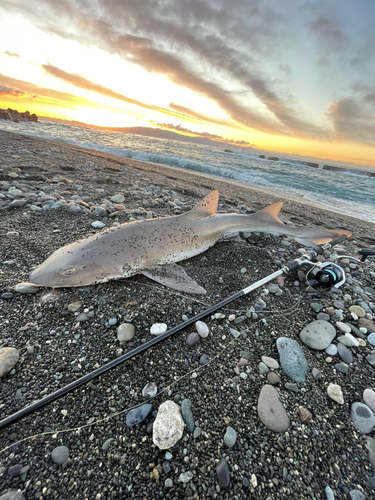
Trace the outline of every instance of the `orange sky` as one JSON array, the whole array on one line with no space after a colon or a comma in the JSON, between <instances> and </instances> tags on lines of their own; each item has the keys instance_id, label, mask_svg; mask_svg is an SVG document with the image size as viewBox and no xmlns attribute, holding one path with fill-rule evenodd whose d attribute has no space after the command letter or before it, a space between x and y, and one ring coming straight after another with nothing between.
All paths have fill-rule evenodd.
<instances>
[{"instance_id":1,"label":"orange sky","mask_svg":"<svg viewBox=\"0 0 375 500\"><path fill-rule=\"evenodd\" d=\"M307 1L303 8L289 9L274 0L262 7L256 2L234 2L229 13L221 0L214 10L209 2L191 1L188 6L173 0L165 10L161 1L151 0L147 10L142 3L71 0L40 0L32 9L26 0L4 0L0 8L0 107L33 112L38 115L77 121L104 127L128 127L139 126L165 128L181 134L194 135L251 146L258 149L375 166L375 88L372 74L374 59L369 43L374 32L374 8L353 10L349 1L343 0L339 13L325 5Z\"/></svg>"}]
</instances>

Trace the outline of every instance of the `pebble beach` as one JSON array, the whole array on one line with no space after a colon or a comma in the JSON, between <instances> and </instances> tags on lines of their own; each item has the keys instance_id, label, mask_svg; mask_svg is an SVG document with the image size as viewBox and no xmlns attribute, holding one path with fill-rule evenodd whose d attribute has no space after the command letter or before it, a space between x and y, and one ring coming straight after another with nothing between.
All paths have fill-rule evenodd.
<instances>
[{"instance_id":1,"label":"pebble beach","mask_svg":"<svg viewBox=\"0 0 375 500\"><path fill-rule=\"evenodd\" d=\"M207 251L180 264L208 293L198 296L177 292L140 276L79 288L47 289L28 285L30 272L58 248L112 226L141 219L178 215L186 212L213 189L220 190L219 212L253 213L276 201L285 201L279 218L287 223L353 231L350 239L333 249L324 251L324 258L345 268L346 282L338 289L313 288L306 280L314 280L308 265L277 279L185 329L152 348L10 426L0 432L0 500L61 499L254 499L258 500L311 499L322 500L374 498L375 487L375 258L357 262L359 248L375 249L375 226L371 222L279 197L276 192L252 188L233 181L156 164L138 161L53 141L0 130L0 420L12 414L138 346L275 271L302 254L301 246L290 237L244 232L236 239L220 242Z\"/></svg>"}]
</instances>

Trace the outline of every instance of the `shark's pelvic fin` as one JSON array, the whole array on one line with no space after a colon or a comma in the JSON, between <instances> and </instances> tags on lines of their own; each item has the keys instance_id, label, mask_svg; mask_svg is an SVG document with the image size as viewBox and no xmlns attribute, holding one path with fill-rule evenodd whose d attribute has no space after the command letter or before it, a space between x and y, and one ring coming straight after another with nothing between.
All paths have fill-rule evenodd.
<instances>
[{"instance_id":1,"label":"shark's pelvic fin","mask_svg":"<svg viewBox=\"0 0 375 500\"><path fill-rule=\"evenodd\" d=\"M157 265L140 271L141 274L159 283L176 290L192 294L205 294L206 290L189 277L183 268L177 264L171 263L172 264Z\"/></svg>"},{"instance_id":2,"label":"shark's pelvic fin","mask_svg":"<svg viewBox=\"0 0 375 500\"><path fill-rule=\"evenodd\" d=\"M216 189L204 197L192 210L188 212L189 217L193 219L198 219L213 215L217 212L218 205L219 193Z\"/></svg>"}]
</instances>

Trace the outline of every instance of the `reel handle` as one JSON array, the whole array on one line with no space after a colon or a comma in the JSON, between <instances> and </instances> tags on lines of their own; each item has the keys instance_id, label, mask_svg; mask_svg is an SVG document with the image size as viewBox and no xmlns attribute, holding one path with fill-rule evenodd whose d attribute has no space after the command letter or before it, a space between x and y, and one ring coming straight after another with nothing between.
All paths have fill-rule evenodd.
<instances>
[{"instance_id":1,"label":"reel handle","mask_svg":"<svg viewBox=\"0 0 375 500\"><path fill-rule=\"evenodd\" d=\"M348 236L345 234L343 234L341 235L335 239L328 243L329 247L333 247L341 243L347 239L348 239Z\"/></svg>"}]
</instances>

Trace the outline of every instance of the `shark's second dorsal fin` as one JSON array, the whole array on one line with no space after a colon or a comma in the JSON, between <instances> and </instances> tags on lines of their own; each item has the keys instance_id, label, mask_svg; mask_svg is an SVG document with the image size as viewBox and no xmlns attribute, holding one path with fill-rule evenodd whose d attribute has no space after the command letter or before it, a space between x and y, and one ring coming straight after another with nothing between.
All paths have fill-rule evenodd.
<instances>
[{"instance_id":1,"label":"shark's second dorsal fin","mask_svg":"<svg viewBox=\"0 0 375 500\"><path fill-rule=\"evenodd\" d=\"M193 218L197 218L197 219L213 215L217 212L219 192L216 189L204 197L189 213L189 217Z\"/></svg>"},{"instance_id":2,"label":"shark's second dorsal fin","mask_svg":"<svg viewBox=\"0 0 375 500\"><path fill-rule=\"evenodd\" d=\"M270 220L278 222L282 224L284 223L279 219L278 215L282 207L283 203L284 202L277 202L271 205L270 205L258 212L258 215L262 214L262 219L265 220Z\"/></svg>"}]
</instances>

